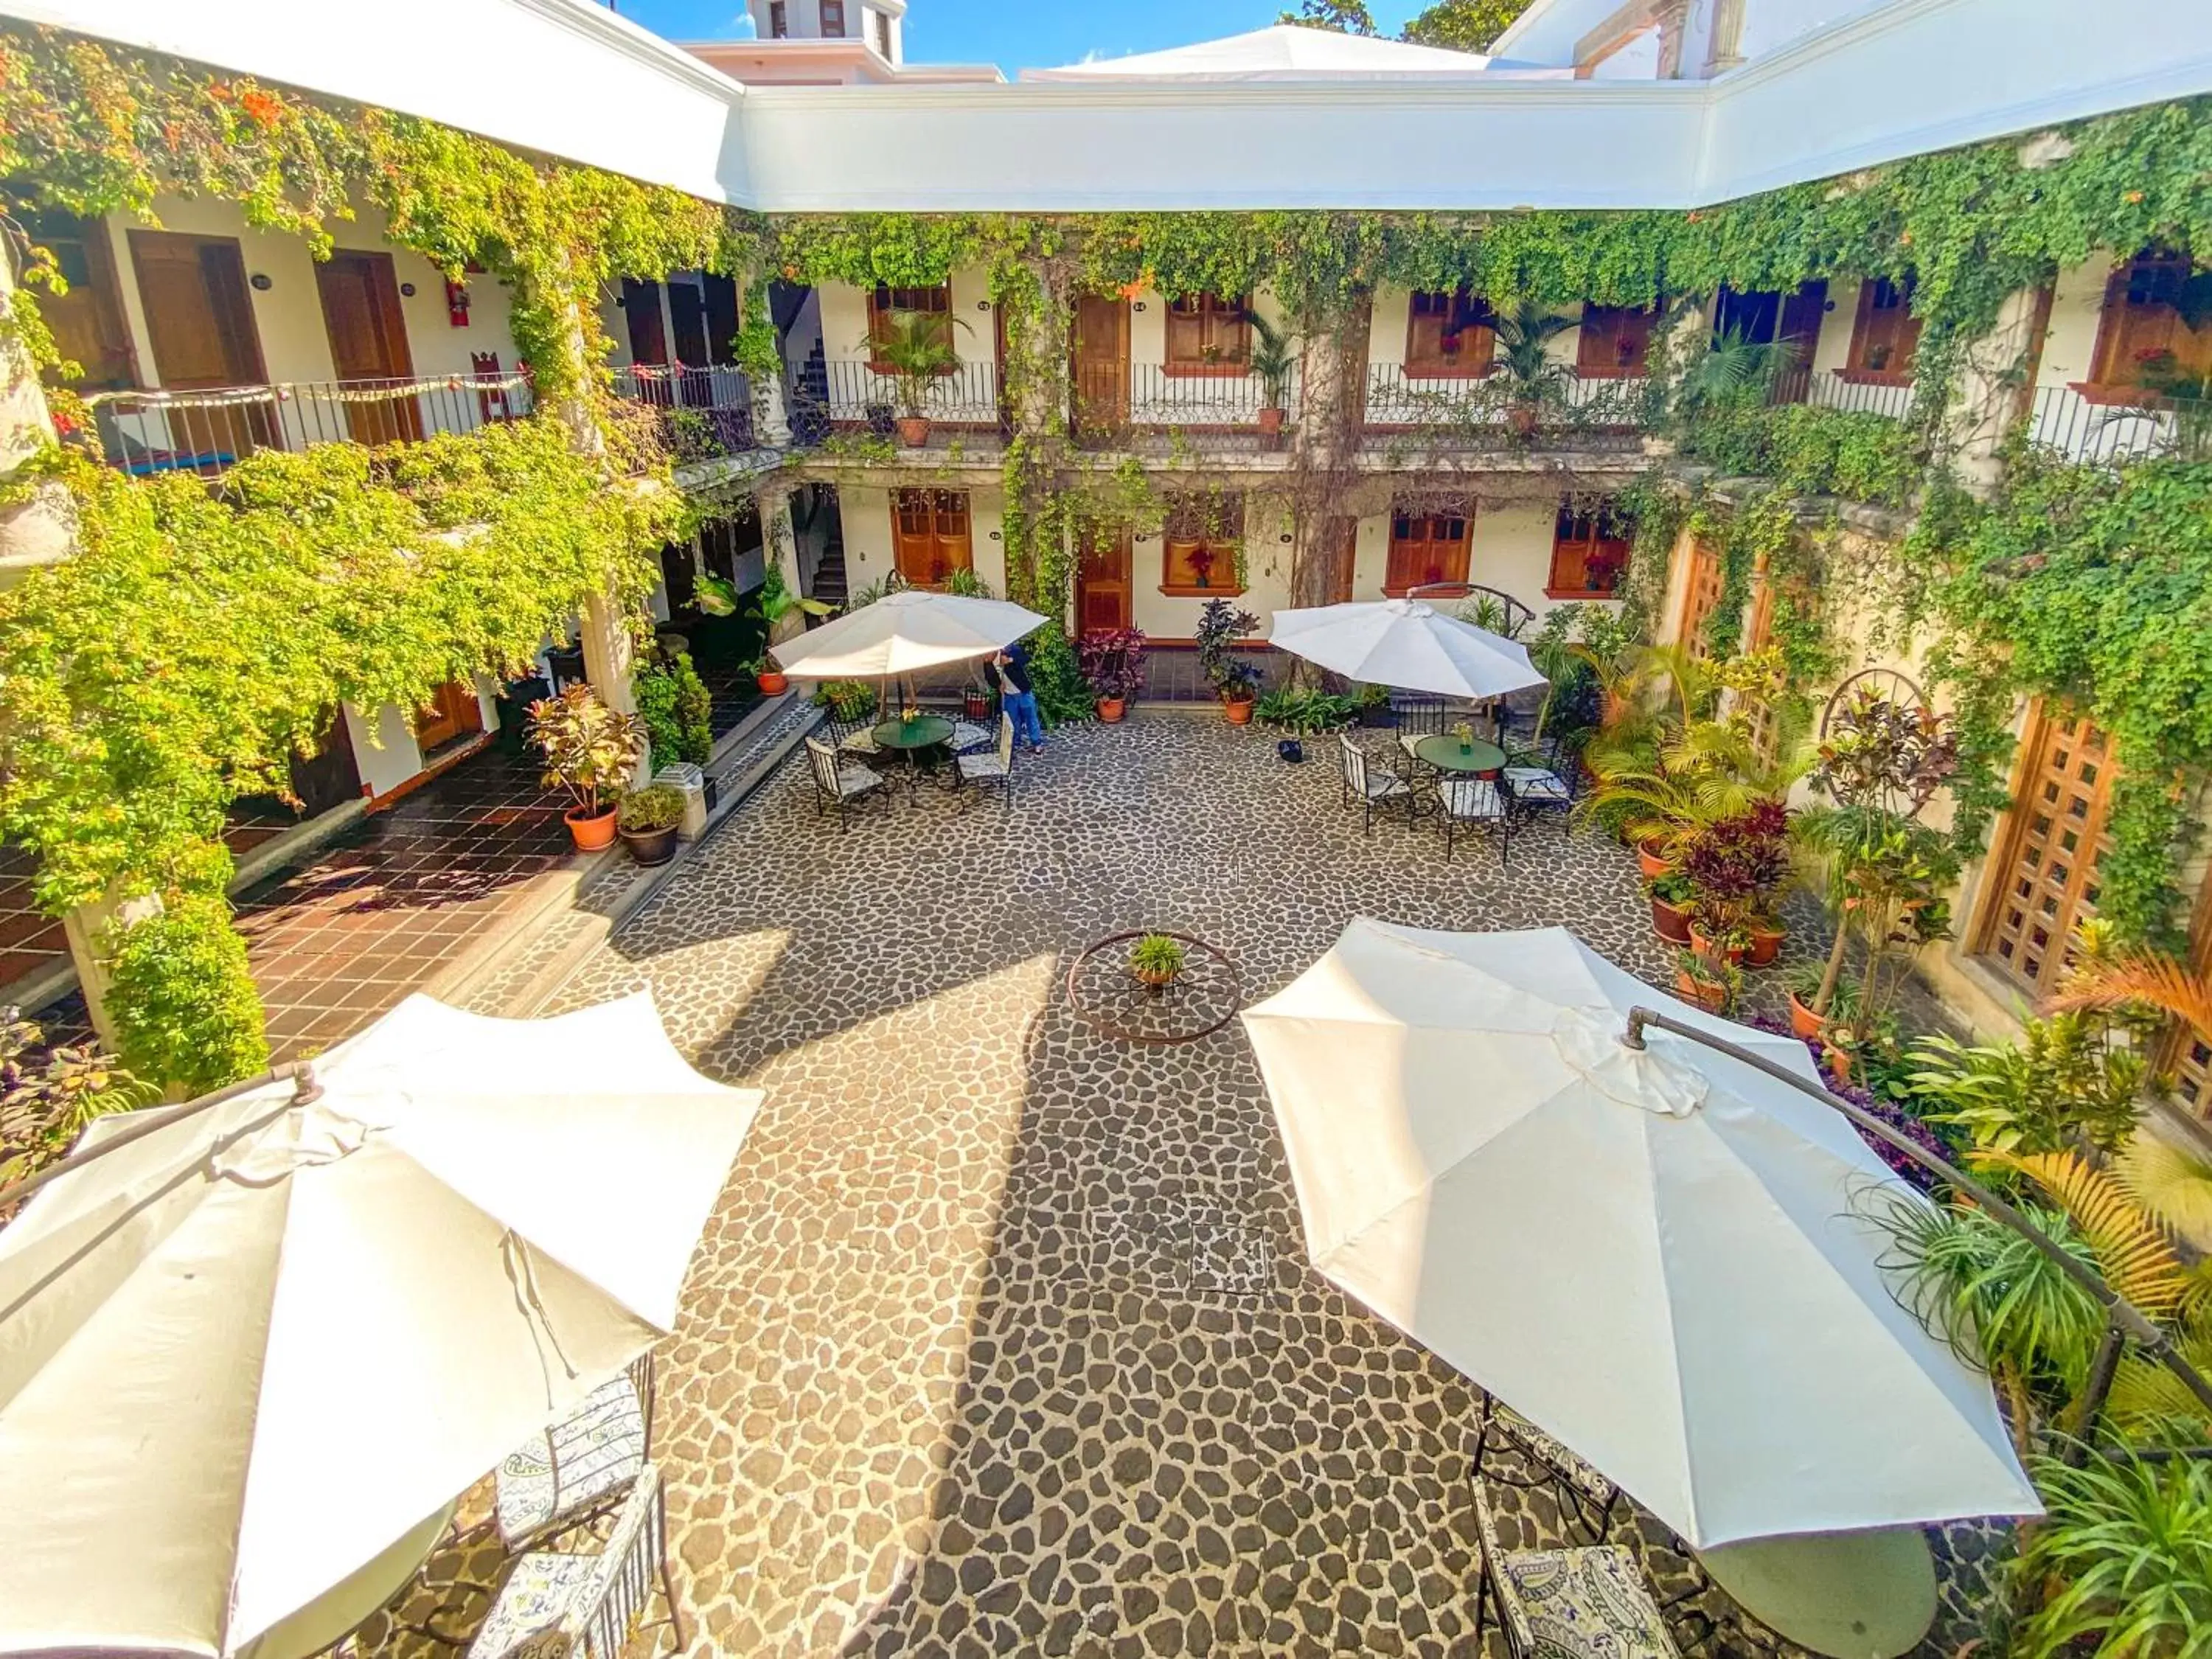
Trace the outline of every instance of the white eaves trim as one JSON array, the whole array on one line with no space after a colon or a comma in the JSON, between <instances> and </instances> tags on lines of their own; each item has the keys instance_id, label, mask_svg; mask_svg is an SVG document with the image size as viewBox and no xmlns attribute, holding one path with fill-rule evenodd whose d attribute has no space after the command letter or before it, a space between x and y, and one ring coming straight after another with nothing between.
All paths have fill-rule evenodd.
<instances>
[{"instance_id":1,"label":"white eaves trim","mask_svg":"<svg viewBox=\"0 0 2212 1659\"><path fill-rule=\"evenodd\" d=\"M0 11L335 95L433 118L500 140L763 210L1080 210L1311 207L1436 209L1691 207L2106 111L2212 91L2212 5L2154 0L1899 0L1820 30L1713 82L1490 80L1399 82L911 85L748 88L588 0L380 0L374 28L356 30L301 0L0 0Z\"/></svg>"}]
</instances>

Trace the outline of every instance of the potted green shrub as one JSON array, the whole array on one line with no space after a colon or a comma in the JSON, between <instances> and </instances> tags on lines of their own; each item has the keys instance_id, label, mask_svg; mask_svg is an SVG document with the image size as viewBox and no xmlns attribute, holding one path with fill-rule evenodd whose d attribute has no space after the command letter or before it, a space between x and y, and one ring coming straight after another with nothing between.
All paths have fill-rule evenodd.
<instances>
[{"instance_id":1,"label":"potted green shrub","mask_svg":"<svg viewBox=\"0 0 2212 1659\"><path fill-rule=\"evenodd\" d=\"M1212 599L1205 604L1194 635L1200 670L1219 697L1230 724L1249 724L1261 676L1257 669L1233 654L1234 643L1255 633L1260 624L1255 614L1234 609L1225 599Z\"/></svg>"},{"instance_id":2,"label":"potted green shrub","mask_svg":"<svg viewBox=\"0 0 2212 1659\"><path fill-rule=\"evenodd\" d=\"M681 793L671 786L654 784L624 795L618 805L618 830L636 863L651 867L668 862L674 856L684 802Z\"/></svg>"},{"instance_id":3,"label":"potted green shrub","mask_svg":"<svg viewBox=\"0 0 2212 1659\"><path fill-rule=\"evenodd\" d=\"M931 428L927 401L938 379L958 368L958 356L942 325L944 319L965 328L965 320L941 313L894 312L869 343L872 361L893 377L897 403L896 428L901 443L908 448L926 446Z\"/></svg>"},{"instance_id":4,"label":"potted green shrub","mask_svg":"<svg viewBox=\"0 0 2212 1659\"><path fill-rule=\"evenodd\" d=\"M755 607L765 627L770 648L800 631L802 616L828 617L835 608L826 603L799 594L790 588L778 565L769 563ZM747 665L755 675L763 696L779 695L787 689L787 678L764 652Z\"/></svg>"},{"instance_id":5,"label":"potted green shrub","mask_svg":"<svg viewBox=\"0 0 2212 1659\"><path fill-rule=\"evenodd\" d=\"M1140 629L1098 630L1084 635L1077 646L1080 671L1097 696L1096 712L1102 723L1116 723L1123 718L1127 700L1142 688L1147 637Z\"/></svg>"},{"instance_id":6,"label":"potted green shrub","mask_svg":"<svg viewBox=\"0 0 2212 1659\"><path fill-rule=\"evenodd\" d=\"M1692 890L1688 878L1676 872L1669 871L1644 883L1650 902L1653 927L1659 938L1669 943L1688 945L1692 939L1691 909Z\"/></svg>"},{"instance_id":7,"label":"potted green shrub","mask_svg":"<svg viewBox=\"0 0 2212 1659\"><path fill-rule=\"evenodd\" d=\"M542 783L567 791L573 803L563 815L578 851L599 851L611 845L616 836L617 802L635 775L648 741L644 726L635 716L615 713L588 685L577 685L529 705L528 735L544 759Z\"/></svg>"},{"instance_id":8,"label":"potted green shrub","mask_svg":"<svg viewBox=\"0 0 2212 1659\"><path fill-rule=\"evenodd\" d=\"M1132 944L1128 959L1129 972L1152 994L1158 994L1175 981L1187 965L1187 951L1182 943L1169 935L1149 932Z\"/></svg>"},{"instance_id":9,"label":"potted green shrub","mask_svg":"<svg viewBox=\"0 0 2212 1659\"><path fill-rule=\"evenodd\" d=\"M1496 344L1493 360L1496 388L1503 401L1508 426L1515 438L1526 441L1534 435L1547 408L1564 404L1574 372L1548 356L1548 342L1576 324L1570 317L1548 313L1539 302L1525 300L1511 313L1498 316L1493 324Z\"/></svg>"},{"instance_id":10,"label":"potted green shrub","mask_svg":"<svg viewBox=\"0 0 2212 1659\"><path fill-rule=\"evenodd\" d=\"M1251 309L1243 313L1255 338L1249 355L1249 371L1261 380L1262 404L1256 415L1259 431L1264 438L1273 439L1279 435L1286 417L1288 392L1297 358L1290 336Z\"/></svg>"}]
</instances>

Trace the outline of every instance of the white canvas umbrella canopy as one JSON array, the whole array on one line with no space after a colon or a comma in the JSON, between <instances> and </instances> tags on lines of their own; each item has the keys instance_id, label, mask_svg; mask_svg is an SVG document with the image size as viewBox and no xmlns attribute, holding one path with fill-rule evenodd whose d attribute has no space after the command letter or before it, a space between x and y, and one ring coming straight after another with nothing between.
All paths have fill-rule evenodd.
<instances>
[{"instance_id":1,"label":"white canvas umbrella canopy","mask_svg":"<svg viewBox=\"0 0 2212 1659\"><path fill-rule=\"evenodd\" d=\"M321 1099L295 1107L290 1083L274 1084L171 1123L58 1178L0 1235L0 1653L70 1649L228 1655L370 1561L672 1327L687 1262L762 1097L702 1079L670 1045L647 994L551 1019L514 1022L471 1016L417 995L315 1064ZM95 1138L131 1124L132 1114L95 1125Z\"/></svg>"},{"instance_id":2,"label":"white canvas umbrella canopy","mask_svg":"<svg viewBox=\"0 0 2212 1659\"><path fill-rule=\"evenodd\" d=\"M1006 601L902 589L771 648L785 673L805 679L881 679L994 653L1047 623L1045 617Z\"/></svg>"},{"instance_id":3,"label":"white canvas umbrella canopy","mask_svg":"<svg viewBox=\"0 0 2212 1659\"><path fill-rule=\"evenodd\" d=\"M1885 1236L1853 1207L1873 1188L1914 1197L1838 1114L1738 1061L1658 1030L1640 1054L1619 1043L1626 1009L1641 1002L1814 1076L1802 1045L1701 1014L1616 969L1564 930L1462 934L1402 928L1358 918L1313 969L1243 1015L1287 1146L1311 1260L1336 1284L1589 1461L1697 1548L1765 1536L2041 1512L1983 1376L1899 1307L1879 1266Z\"/></svg>"},{"instance_id":4,"label":"white canvas umbrella canopy","mask_svg":"<svg viewBox=\"0 0 2212 1659\"><path fill-rule=\"evenodd\" d=\"M1547 684L1521 645L1444 614L1418 600L1403 599L1277 611L1268 636L1278 647L1359 682L1470 700L1483 700Z\"/></svg>"}]
</instances>

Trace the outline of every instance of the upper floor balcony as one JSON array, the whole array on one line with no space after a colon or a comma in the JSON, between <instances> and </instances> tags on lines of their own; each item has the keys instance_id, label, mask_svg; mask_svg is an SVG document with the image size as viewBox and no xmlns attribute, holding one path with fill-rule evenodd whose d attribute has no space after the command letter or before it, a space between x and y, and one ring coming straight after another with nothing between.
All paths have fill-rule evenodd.
<instances>
[{"instance_id":1,"label":"upper floor balcony","mask_svg":"<svg viewBox=\"0 0 2212 1659\"><path fill-rule=\"evenodd\" d=\"M321 443L349 441L374 446L421 440L440 433L465 433L529 415L535 404L532 383L520 373L427 380L372 379L211 387L185 391L123 390L97 392L88 398L99 448L107 464L135 477L183 472L210 480L219 478L246 456L264 449L298 453Z\"/></svg>"}]
</instances>

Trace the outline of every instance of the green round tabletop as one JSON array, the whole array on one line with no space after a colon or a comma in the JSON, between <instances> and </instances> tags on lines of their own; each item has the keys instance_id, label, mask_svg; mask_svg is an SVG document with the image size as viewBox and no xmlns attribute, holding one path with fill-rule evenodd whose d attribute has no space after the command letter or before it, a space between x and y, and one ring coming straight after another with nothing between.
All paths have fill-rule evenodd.
<instances>
[{"instance_id":1,"label":"green round tabletop","mask_svg":"<svg viewBox=\"0 0 2212 1659\"><path fill-rule=\"evenodd\" d=\"M1713 1578L1739 1605L1785 1638L1830 1659L1892 1659L1917 1645L1932 1625L1938 1606L1934 1561L1924 1534L1917 1527L1750 1540L1698 1552L1698 1558Z\"/></svg>"},{"instance_id":2,"label":"green round tabletop","mask_svg":"<svg viewBox=\"0 0 2212 1659\"><path fill-rule=\"evenodd\" d=\"M872 731L873 739L880 748L896 750L915 750L949 741L953 732L952 721L939 716L925 714L913 720L892 720L877 725Z\"/></svg>"},{"instance_id":3,"label":"green round tabletop","mask_svg":"<svg viewBox=\"0 0 2212 1659\"><path fill-rule=\"evenodd\" d=\"M1446 732L1425 738L1416 744L1413 752L1418 758L1440 770L1456 773L1494 773L1503 769L1507 757L1498 744L1476 738L1464 750L1458 737Z\"/></svg>"}]
</instances>

